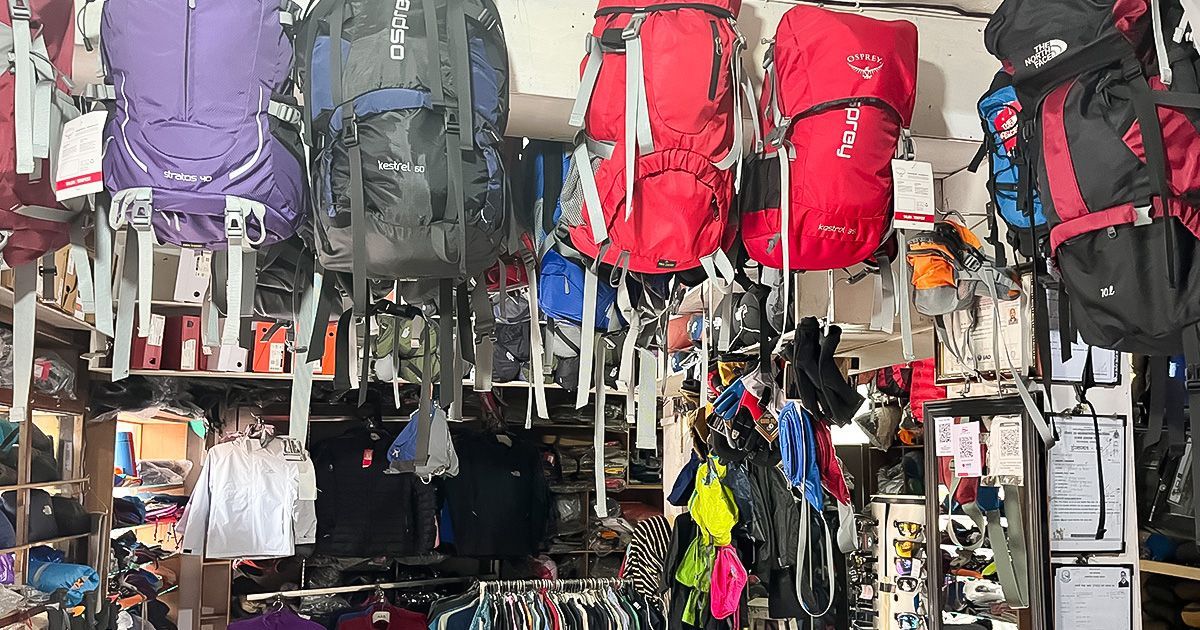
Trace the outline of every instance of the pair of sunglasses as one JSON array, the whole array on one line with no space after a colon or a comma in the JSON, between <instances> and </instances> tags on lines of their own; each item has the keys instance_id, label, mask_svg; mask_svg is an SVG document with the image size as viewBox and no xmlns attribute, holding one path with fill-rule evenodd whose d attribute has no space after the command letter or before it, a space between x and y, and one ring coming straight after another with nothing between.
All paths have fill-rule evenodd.
<instances>
[{"instance_id":1,"label":"pair of sunglasses","mask_svg":"<svg viewBox=\"0 0 1200 630\"><path fill-rule=\"evenodd\" d=\"M903 613L896 613L894 616L897 626L901 630L922 630L926 627L924 618L914 613L905 612Z\"/></svg>"},{"instance_id":2,"label":"pair of sunglasses","mask_svg":"<svg viewBox=\"0 0 1200 630\"><path fill-rule=\"evenodd\" d=\"M895 583L898 590L902 592L915 593L921 588L922 580L916 577L908 576L896 578Z\"/></svg>"}]
</instances>

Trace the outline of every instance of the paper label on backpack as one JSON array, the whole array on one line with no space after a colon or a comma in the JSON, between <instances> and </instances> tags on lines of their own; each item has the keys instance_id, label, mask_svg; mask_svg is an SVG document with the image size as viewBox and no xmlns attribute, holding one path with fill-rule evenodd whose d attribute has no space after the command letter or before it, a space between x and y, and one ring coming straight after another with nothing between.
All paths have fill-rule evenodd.
<instances>
[{"instance_id":1,"label":"paper label on backpack","mask_svg":"<svg viewBox=\"0 0 1200 630\"><path fill-rule=\"evenodd\" d=\"M951 431L954 424L954 418L949 416L934 418L936 442L936 456L941 457L949 457L954 455Z\"/></svg>"},{"instance_id":2,"label":"paper label on backpack","mask_svg":"<svg viewBox=\"0 0 1200 630\"><path fill-rule=\"evenodd\" d=\"M193 339L182 340L180 366L181 371L193 371L197 369L197 340Z\"/></svg>"},{"instance_id":3,"label":"paper label on backpack","mask_svg":"<svg viewBox=\"0 0 1200 630\"><path fill-rule=\"evenodd\" d=\"M174 291L174 300L178 302L201 304L209 289L211 274L211 252L188 247L180 248L180 255Z\"/></svg>"},{"instance_id":4,"label":"paper label on backpack","mask_svg":"<svg viewBox=\"0 0 1200 630\"><path fill-rule=\"evenodd\" d=\"M268 371L274 373L282 373L284 370L284 361L286 348L284 343L271 343L269 350L269 360Z\"/></svg>"},{"instance_id":5,"label":"paper label on backpack","mask_svg":"<svg viewBox=\"0 0 1200 630\"><path fill-rule=\"evenodd\" d=\"M243 372L247 363L248 350L236 345L222 345L219 350L219 353L216 370L223 372Z\"/></svg>"},{"instance_id":6,"label":"paper label on backpack","mask_svg":"<svg viewBox=\"0 0 1200 630\"><path fill-rule=\"evenodd\" d=\"M980 424L976 421L954 424L951 432L953 448L954 466L954 474L956 478L973 478L982 476L982 467L980 441Z\"/></svg>"},{"instance_id":7,"label":"paper label on backpack","mask_svg":"<svg viewBox=\"0 0 1200 630\"><path fill-rule=\"evenodd\" d=\"M933 229L935 217L934 178L931 164L927 162L892 159L892 170L894 185L894 228L898 229L927 231Z\"/></svg>"},{"instance_id":8,"label":"paper label on backpack","mask_svg":"<svg viewBox=\"0 0 1200 630\"><path fill-rule=\"evenodd\" d=\"M93 111L66 122L63 127L57 158L57 170L54 183L56 200L61 201L100 192L104 189L102 166L103 144L102 140L103 132L108 115L107 111Z\"/></svg>"}]
</instances>

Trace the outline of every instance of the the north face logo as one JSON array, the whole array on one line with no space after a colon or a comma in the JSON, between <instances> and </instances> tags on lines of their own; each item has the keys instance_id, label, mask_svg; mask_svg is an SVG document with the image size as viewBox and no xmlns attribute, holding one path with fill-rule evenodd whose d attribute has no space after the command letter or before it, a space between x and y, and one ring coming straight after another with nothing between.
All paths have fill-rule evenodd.
<instances>
[{"instance_id":1,"label":"the north face logo","mask_svg":"<svg viewBox=\"0 0 1200 630\"><path fill-rule=\"evenodd\" d=\"M864 53L859 53L847 56L847 62L850 68L856 72L865 79L871 79L880 71L884 63L883 57L879 55Z\"/></svg>"},{"instance_id":2,"label":"the north face logo","mask_svg":"<svg viewBox=\"0 0 1200 630\"><path fill-rule=\"evenodd\" d=\"M1040 68L1065 52L1068 47L1067 43L1059 39L1052 39L1037 45L1033 50L1033 54L1026 58L1024 63L1028 67Z\"/></svg>"}]
</instances>

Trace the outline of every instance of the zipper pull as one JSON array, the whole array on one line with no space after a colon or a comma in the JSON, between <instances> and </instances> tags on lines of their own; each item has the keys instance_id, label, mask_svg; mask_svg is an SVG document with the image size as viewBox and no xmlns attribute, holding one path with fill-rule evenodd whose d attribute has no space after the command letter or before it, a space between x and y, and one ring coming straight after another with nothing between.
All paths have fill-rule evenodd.
<instances>
[{"instance_id":1,"label":"zipper pull","mask_svg":"<svg viewBox=\"0 0 1200 630\"><path fill-rule=\"evenodd\" d=\"M569 295L571 293L569 281L564 277L564 293Z\"/></svg>"},{"instance_id":2,"label":"zipper pull","mask_svg":"<svg viewBox=\"0 0 1200 630\"><path fill-rule=\"evenodd\" d=\"M195 9L196 7L196 0L188 0L188 5L189 9Z\"/></svg>"}]
</instances>

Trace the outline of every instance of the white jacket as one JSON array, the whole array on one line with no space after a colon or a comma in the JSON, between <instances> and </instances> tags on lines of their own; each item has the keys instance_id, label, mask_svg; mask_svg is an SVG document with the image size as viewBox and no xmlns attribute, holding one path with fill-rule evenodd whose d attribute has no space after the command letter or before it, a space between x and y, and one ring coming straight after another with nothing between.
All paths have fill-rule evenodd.
<instances>
[{"instance_id":1,"label":"white jacket","mask_svg":"<svg viewBox=\"0 0 1200 630\"><path fill-rule=\"evenodd\" d=\"M216 445L208 451L200 477L178 526L183 532L180 548L183 553L213 558L264 558L293 556L296 544L312 544L316 538L315 501L316 497L315 472L310 458L300 443L285 437L275 437L264 448L258 439L241 436L231 441Z\"/></svg>"}]
</instances>

